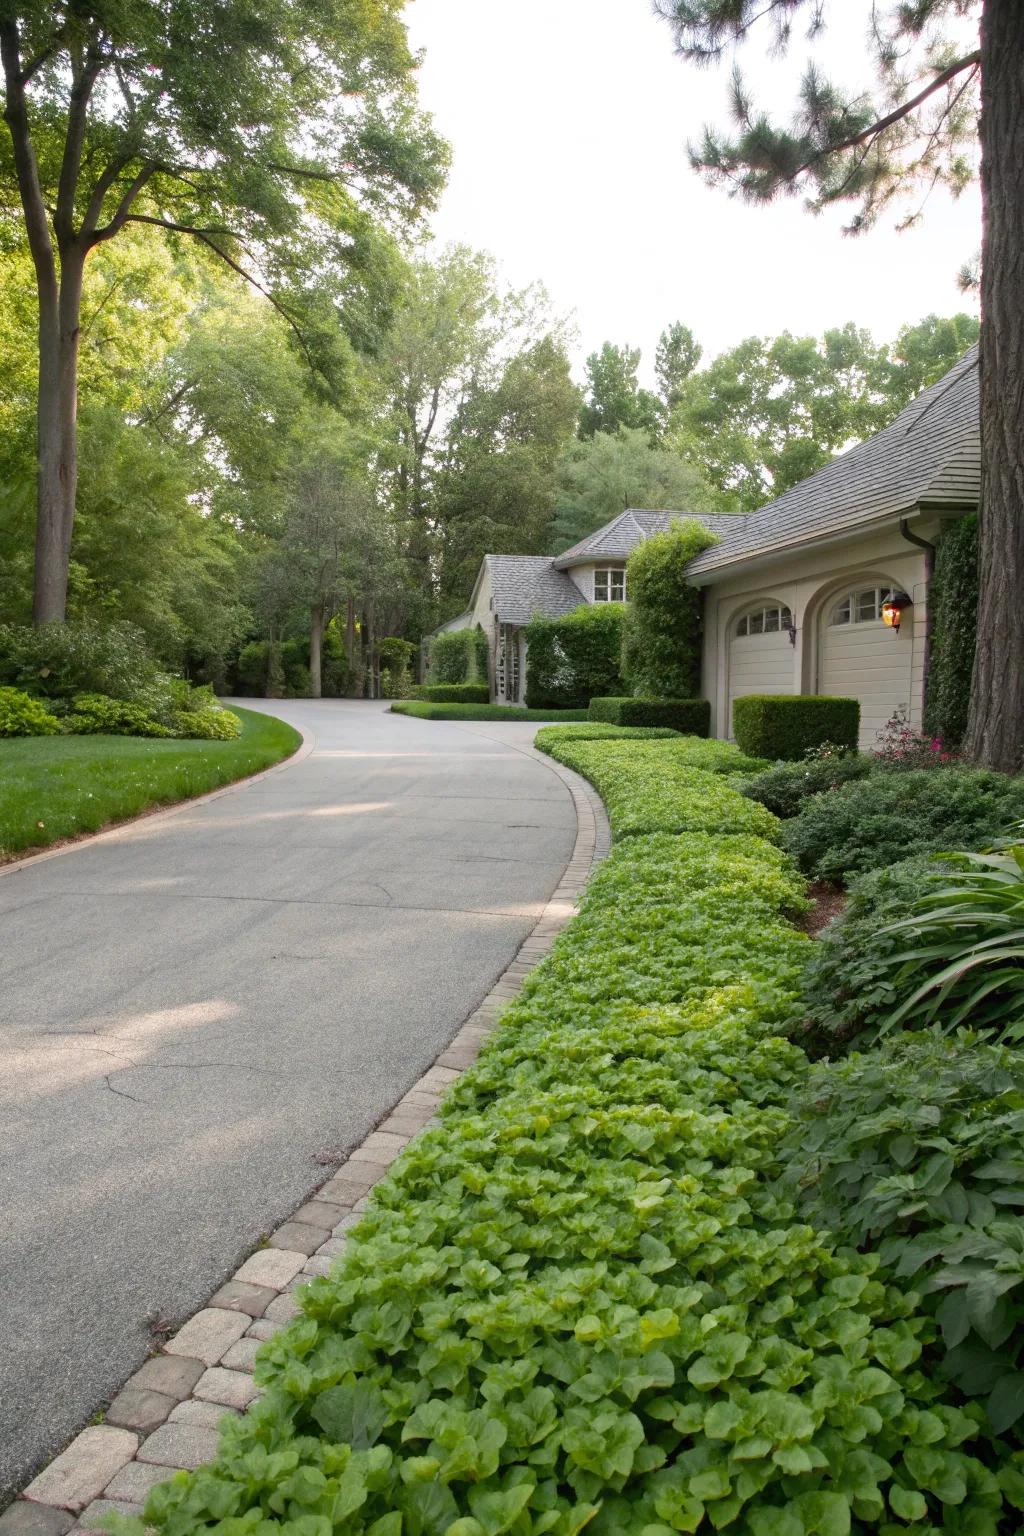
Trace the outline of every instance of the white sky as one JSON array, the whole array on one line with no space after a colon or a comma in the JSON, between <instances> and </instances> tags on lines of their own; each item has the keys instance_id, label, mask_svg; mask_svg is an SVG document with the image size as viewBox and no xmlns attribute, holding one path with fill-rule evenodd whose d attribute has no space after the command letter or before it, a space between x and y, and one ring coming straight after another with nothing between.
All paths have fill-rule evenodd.
<instances>
[{"instance_id":1,"label":"white sky","mask_svg":"<svg viewBox=\"0 0 1024 1536\"><path fill-rule=\"evenodd\" d=\"M506 282L517 287L540 278L561 313L574 312L580 338L577 362L604 340L642 346L648 379L659 332L677 318L692 326L708 357L750 334L813 333L852 320L886 340L905 322L974 306L956 287L956 273L980 245L980 201L973 187L956 202L934 192L919 226L898 235L894 215L869 234L852 240L839 232L853 205L815 219L793 198L767 208L746 206L704 185L689 167L685 148L707 121L725 124L728 65L704 73L674 56L671 31L638 0L408 0L406 15L413 47L427 50L419 81L422 102L453 147L452 177L433 225L438 242L463 241L497 256ZM851 85L871 84L862 33L868 6L861 0L832 0L832 29L817 53L834 77L852 69ZM791 60L781 63L748 42L739 59L759 102L787 107L807 48L795 37Z\"/></svg>"}]
</instances>

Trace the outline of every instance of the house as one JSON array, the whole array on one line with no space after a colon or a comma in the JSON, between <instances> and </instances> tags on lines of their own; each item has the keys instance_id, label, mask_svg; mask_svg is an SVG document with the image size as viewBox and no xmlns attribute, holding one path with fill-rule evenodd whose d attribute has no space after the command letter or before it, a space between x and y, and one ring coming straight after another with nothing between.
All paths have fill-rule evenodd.
<instances>
[{"instance_id":1,"label":"house","mask_svg":"<svg viewBox=\"0 0 1024 1536\"><path fill-rule=\"evenodd\" d=\"M698 517L720 540L690 563L688 579L703 592L702 694L711 701L713 735L730 736L733 699L747 693L818 693L858 697L861 703L861 744L868 747L898 707L916 723L921 722L928 651L928 590L935 539L945 521L978 509L980 478L978 372L976 346L940 381L923 392L884 430L826 464L818 472L753 513ZM627 510L572 548L557 556L485 556L468 609L450 627L481 625L490 641L492 697L514 704L524 700L526 655L523 627L535 613L559 617L582 604L627 599L625 562L636 545L686 513ZM887 598L897 611L895 626L882 617Z\"/></svg>"}]
</instances>

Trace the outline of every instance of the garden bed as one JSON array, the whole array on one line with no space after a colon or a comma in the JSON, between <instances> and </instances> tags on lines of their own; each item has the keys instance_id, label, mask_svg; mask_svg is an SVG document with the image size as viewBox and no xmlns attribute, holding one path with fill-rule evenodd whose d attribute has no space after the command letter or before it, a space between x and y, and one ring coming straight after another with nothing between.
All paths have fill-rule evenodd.
<instances>
[{"instance_id":1,"label":"garden bed","mask_svg":"<svg viewBox=\"0 0 1024 1536\"><path fill-rule=\"evenodd\" d=\"M586 709L534 709L496 704L439 703L415 700L401 700L391 704L391 712L416 718L437 721L492 721L503 722L528 721L546 722L569 721L585 722L588 717Z\"/></svg>"}]
</instances>

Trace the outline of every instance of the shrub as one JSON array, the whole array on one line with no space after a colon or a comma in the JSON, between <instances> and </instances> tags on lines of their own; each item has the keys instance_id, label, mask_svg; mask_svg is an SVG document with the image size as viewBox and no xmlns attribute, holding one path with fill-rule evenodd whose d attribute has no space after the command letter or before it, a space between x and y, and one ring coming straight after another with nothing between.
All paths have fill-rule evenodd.
<instances>
[{"instance_id":1,"label":"shrub","mask_svg":"<svg viewBox=\"0 0 1024 1536\"><path fill-rule=\"evenodd\" d=\"M473 637L475 677L487 684L489 676L489 664L490 656L488 639L483 627L477 624L472 632Z\"/></svg>"},{"instance_id":2,"label":"shrub","mask_svg":"<svg viewBox=\"0 0 1024 1536\"><path fill-rule=\"evenodd\" d=\"M710 730L710 703L699 699L654 699L627 697L598 697L591 699L588 713L591 719L624 726L665 726L684 734L707 738Z\"/></svg>"},{"instance_id":3,"label":"shrub","mask_svg":"<svg viewBox=\"0 0 1024 1536\"><path fill-rule=\"evenodd\" d=\"M937 736L918 730L910 722L905 709L898 708L878 735L872 755L876 766L887 769L925 768L945 766L953 760L954 755Z\"/></svg>"},{"instance_id":4,"label":"shrub","mask_svg":"<svg viewBox=\"0 0 1024 1536\"><path fill-rule=\"evenodd\" d=\"M882 1022L883 1033L897 1025L939 1028L948 1034L967 1023L978 1034L989 1035L1004 1043L1019 1043L1024 1036L1024 845L1016 843L1004 850L983 854L962 853L945 856L952 871L937 878L916 898L909 915L902 915L885 933L896 945L896 959L904 958L893 980L904 1001Z\"/></svg>"},{"instance_id":5,"label":"shrub","mask_svg":"<svg viewBox=\"0 0 1024 1536\"><path fill-rule=\"evenodd\" d=\"M892 959L899 946L898 938L887 931L893 922L907 913L925 888L938 877L938 869L931 855L919 855L852 878L846 909L818 934L806 972L803 996L807 1021L822 1049L829 1052L878 1026L902 997Z\"/></svg>"},{"instance_id":6,"label":"shrub","mask_svg":"<svg viewBox=\"0 0 1024 1536\"><path fill-rule=\"evenodd\" d=\"M210 740L233 740L241 734L241 719L234 712L214 704L203 709L177 711L172 713L170 725L174 735L183 738Z\"/></svg>"},{"instance_id":7,"label":"shrub","mask_svg":"<svg viewBox=\"0 0 1024 1536\"><path fill-rule=\"evenodd\" d=\"M1024 1061L1016 1054L967 1036L953 1042L930 1034L907 1034L865 1054L815 1069L795 1100L796 1121L783 1151L808 1219L862 1248L877 1247L885 1264L905 1284L925 1293L925 1306L942 1327L942 1371L967 1396L984 1398L992 1431L1000 1435L1019 1421L1024 1408L1018 1360L1024 1350L1024 1213Z\"/></svg>"},{"instance_id":8,"label":"shrub","mask_svg":"<svg viewBox=\"0 0 1024 1536\"><path fill-rule=\"evenodd\" d=\"M951 767L898 773L877 773L806 801L800 813L785 825L783 842L810 877L844 883L850 875L896 863L916 854L941 852L950 848L975 848L992 842L1024 816L1024 782L995 772Z\"/></svg>"},{"instance_id":9,"label":"shrub","mask_svg":"<svg viewBox=\"0 0 1024 1536\"><path fill-rule=\"evenodd\" d=\"M735 699L733 705L733 729L736 741L745 752L771 760L799 760L809 750L828 742L843 749L856 750L858 740L860 707L858 700L828 696L750 694Z\"/></svg>"},{"instance_id":10,"label":"shrub","mask_svg":"<svg viewBox=\"0 0 1024 1536\"><path fill-rule=\"evenodd\" d=\"M931 621L931 635L925 719L926 731L955 747L961 742L966 731L977 624L978 583L978 517L974 513L949 526L937 541L935 567L928 593Z\"/></svg>"},{"instance_id":11,"label":"shrub","mask_svg":"<svg viewBox=\"0 0 1024 1536\"><path fill-rule=\"evenodd\" d=\"M265 639L247 643L239 653L235 668L239 690L252 697L261 697L265 695L268 681L269 657L269 644Z\"/></svg>"},{"instance_id":12,"label":"shrub","mask_svg":"<svg viewBox=\"0 0 1024 1536\"><path fill-rule=\"evenodd\" d=\"M439 633L430 642L428 678L430 682L443 683L463 683L477 680L477 644L472 629L463 629ZM486 680L486 669L482 675Z\"/></svg>"},{"instance_id":13,"label":"shrub","mask_svg":"<svg viewBox=\"0 0 1024 1536\"><path fill-rule=\"evenodd\" d=\"M622 740L666 740L675 738L679 733L665 727L628 727L596 722L546 726L537 731L533 746L548 753L554 747L562 744L583 741Z\"/></svg>"},{"instance_id":14,"label":"shrub","mask_svg":"<svg viewBox=\"0 0 1024 1536\"><path fill-rule=\"evenodd\" d=\"M801 762L780 762L748 781L742 788L743 794L760 802L781 819L787 819L797 814L810 796L832 790L847 782L866 777L871 771L870 759L855 753L844 752L823 756L806 756Z\"/></svg>"},{"instance_id":15,"label":"shrub","mask_svg":"<svg viewBox=\"0 0 1024 1536\"><path fill-rule=\"evenodd\" d=\"M48 699L68 700L76 693L94 693L127 700L140 700L156 681L160 671L148 652L142 632L128 622L101 626L92 621L46 624L39 627L0 625L0 684L7 683Z\"/></svg>"},{"instance_id":16,"label":"shrub","mask_svg":"<svg viewBox=\"0 0 1024 1536\"><path fill-rule=\"evenodd\" d=\"M70 713L63 720L63 728L68 734L85 735L91 734L120 735L159 738L181 734L170 726L170 720L165 725L144 705L95 693L80 693L73 696Z\"/></svg>"},{"instance_id":17,"label":"shrub","mask_svg":"<svg viewBox=\"0 0 1024 1536\"><path fill-rule=\"evenodd\" d=\"M733 1529L748 1536L830 1536L902 1529L993 1536L1006 1512L994 1469L965 1447L979 1429L918 1366L935 1326L870 1255L859 1255L805 1221L781 1181L780 1148L793 1122L787 1105L808 1075L806 1057L770 1030L789 1015L807 941L783 919L800 888L782 853L743 831L756 808L719 780L700 774L683 809L696 819L708 793L722 794L722 835L632 838L617 847L591 880L581 912L526 981L479 1060L451 1091L440 1124L419 1136L380 1182L337 1267L299 1292L301 1315L260 1350L258 1405L225 1426L218 1462L152 1492L144 1514L166 1536L202 1529L340 1531L389 1536L632 1536Z\"/></svg>"},{"instance_id":18,"label":"shrub","mask_svg":"<svg viewBox=\"0 0 1024 1536\"><path fill-rule=\"evenodd\" d=\"M472 682L456 684L434 684L430 683L414 686L409 693L411 698L438 703L463 703L488 704L490 700L489 689L486 683Z\"/></svg>"},{"instance_id":19,"label":"shrub","mask_svg":"<svg viewBox=\"0 0 1024 1536\"><path fill-rule=\"evenodd\" d=\"M60 731L60 722L42 703L20 689L0 685L0 738L52 735Z\"/></svg>"},{"instance_id":20,"label":"shrub","mask_svg":"<svg viewBox=\"0 0 1024 1536\"><path fill-rule=\"evenodd\" d=\"M423 719L439 721L491 721L502 723L521 721L553 722L558 721L586 721L586 710L532 709L488 703L475 704L458 702L452 703L436 703L425 700L395 701L391 706L391 712Z\"/></svg>"},{"instance_id":21,"label":"shrub","mask_svg":"<svg viewBox=\"0 0 1024 1536\"><path fill-rule=\"evenodd\" d=\"M647 538L633 550L627 563L627 591L629 599L624 634L622 666L628 690L636 696L690 700L699 692L701 661L701 593L687 582L687 566L695 556L719 541L699 521L688 519L673 523L667 532Z\"/></svg>"},{"instance_id":22,"label":"shrub","mask_svg":"<svg viewBox=\"0 0 1024 1536\"><path fill-rule=\"evenodd\" d=\"M620 670L622 646L623 608L621 604L604 603L581 606L569 615L555 619L537 616L527 626L526 699L528 707L585 707L595 694L621 690Z\"/></svg>"}]
</instances>

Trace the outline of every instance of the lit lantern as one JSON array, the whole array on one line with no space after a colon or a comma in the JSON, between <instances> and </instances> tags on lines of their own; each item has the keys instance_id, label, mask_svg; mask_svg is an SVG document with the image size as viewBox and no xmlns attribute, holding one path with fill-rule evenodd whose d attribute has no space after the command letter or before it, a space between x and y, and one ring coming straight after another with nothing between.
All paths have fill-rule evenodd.
<instances>
[{"instance_id":1,"label":"lit lantern","mask_svg":"<svg viewBox=\"0 0 1024 1536\"><path fill-rule=\"evenodd\" d=\"M881 608L881 616L884 623L895 631L899 631L903 612L912 605L912 599L905 593L891 592L883 602Z\"/></svg>"}]
</instances>

